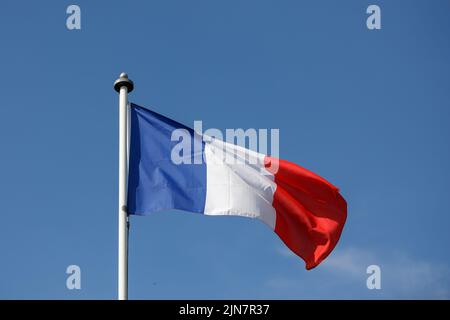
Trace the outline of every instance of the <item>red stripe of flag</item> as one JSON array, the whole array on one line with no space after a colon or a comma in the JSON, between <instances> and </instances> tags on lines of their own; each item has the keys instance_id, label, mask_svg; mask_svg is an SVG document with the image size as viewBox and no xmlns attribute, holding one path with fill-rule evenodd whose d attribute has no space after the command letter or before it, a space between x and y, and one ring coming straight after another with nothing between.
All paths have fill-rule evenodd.
<instances>
[{"instance_id":1,"label":"red stripe of flag","mask_svg":"<svg viewBox=\"0 0 450 320\"><path fill-rule=\"evenodd\" d=\"M266 156L265 163L267 170L274 174L277 187L273 201L273 206L276 211L276 219L275 232L289 248L306 262L306 269L312 269L322 262L335 247L339 239L347 217L347 204L344 198L339 194L339 189L321 177L302 167L290 162ZM272 165L278 161L277 165Z\"/></svg>"}]
</instances>

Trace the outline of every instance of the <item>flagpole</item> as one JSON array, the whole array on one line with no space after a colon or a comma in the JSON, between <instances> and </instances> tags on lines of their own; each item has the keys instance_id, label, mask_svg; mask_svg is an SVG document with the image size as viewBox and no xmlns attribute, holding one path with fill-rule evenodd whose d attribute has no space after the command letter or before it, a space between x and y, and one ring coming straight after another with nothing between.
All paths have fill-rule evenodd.
<instances>
[{"instance_id":1,"label":"flagpole","mask_svg":"<svg viewBox=\"0 0 450 320\"><path fill-rule=\"evenodd\" d=\"M133 81L129 80L126 73L121 73L119 78L114 82L114 88L119 94L119 202L118 209L119 213L118 226L118 300L128 300L128 228L127 199L127 145L127 117L128 93L132 91L134 87Z\"/></svg>"}]
</instances>

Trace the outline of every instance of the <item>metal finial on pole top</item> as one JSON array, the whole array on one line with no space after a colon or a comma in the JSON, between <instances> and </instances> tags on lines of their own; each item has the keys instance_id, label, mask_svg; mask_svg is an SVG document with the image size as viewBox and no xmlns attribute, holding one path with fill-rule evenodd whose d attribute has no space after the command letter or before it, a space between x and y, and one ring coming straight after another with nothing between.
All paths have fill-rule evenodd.
<instances>
[{"instance_id":1,"label":"metal finial on pole top","mask_svg":"<svg viewBox=\"0 0 450 320\"><path fill-rule=\"evenodd\" d=\"M132 92L134 88L134 84L132 80L129 79L127 74L123 72L122 72L119 77L114 83L114 89L118 92L120 92L120 88L123 86L127 87L128 91L128 93Z\"/></svg>"}]
</instances>

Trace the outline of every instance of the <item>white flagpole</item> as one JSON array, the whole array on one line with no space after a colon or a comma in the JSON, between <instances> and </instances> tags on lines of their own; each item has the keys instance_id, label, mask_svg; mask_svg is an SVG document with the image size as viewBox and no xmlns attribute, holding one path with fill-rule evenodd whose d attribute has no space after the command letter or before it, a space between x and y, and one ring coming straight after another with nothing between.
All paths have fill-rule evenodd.
<instances>
[{"instance_id":1,"label":"white flagpole","mask_svg":"<svg viewBox=\"0 0 450 320\"><path fill-rule=\"evenodd\" d=\"M121 73L119 79L116 80L114 84L114 88L119 94L119 207L118 236L118 300L128 300L128 228L127 199L127 176L128 172L127 159L128 158L127 153L128 148L127 145L127 123L128 125L127 117L128 93L132 91L134 87L133 81L129 80L126 73Z\"/></svg>"}]
</instances>

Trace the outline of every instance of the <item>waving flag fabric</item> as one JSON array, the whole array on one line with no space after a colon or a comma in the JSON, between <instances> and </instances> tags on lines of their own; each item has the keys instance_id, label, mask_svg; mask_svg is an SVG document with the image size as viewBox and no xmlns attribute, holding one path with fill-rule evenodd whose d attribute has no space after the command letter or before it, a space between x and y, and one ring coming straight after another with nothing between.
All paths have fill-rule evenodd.
<instances>
[{"instance_id":1,"label":"waving flag fabric","mask_svg":"<svg viewBox=\"0 0 450 320\"><path fill-rule=\"evenodd\" d=\"M277 159L207 136L202 136L185 126L150 110L131 104L131 123L128 192L128 214L147 215L161 210L175 209L201 213L207 215L231 215L258 218L274 231L291 250L305 261L307 269L315 268L332 251L340 237L347 215L347 204L337 188L321 177L293 163ZM180 140L189 139L190 152L179 152ZM178 136L172 134L176 130L185 134ZM174 152L181 161L173 161Z\"/></svg>"}]
</instances>

